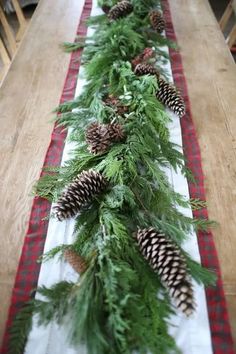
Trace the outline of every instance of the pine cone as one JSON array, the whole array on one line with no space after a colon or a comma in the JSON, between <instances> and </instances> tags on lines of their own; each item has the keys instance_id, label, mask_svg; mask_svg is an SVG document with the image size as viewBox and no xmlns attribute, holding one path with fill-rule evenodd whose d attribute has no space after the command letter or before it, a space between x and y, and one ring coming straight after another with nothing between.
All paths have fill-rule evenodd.
<instances>
[{"instance_id":1,"label":"pine cone","mask_svg":"<svg viewBox=\"0 0 236 354\"><path fill-rule=\"evenodd\" d=\"M97 123L93 123L87 128L86 135L86 141L89 146L89 151L94 154L103 153L108 149L111 144L110 137L109 133L107 129L107 126L103 124L100 124L96 122Z\"/></svg>"},{"instance_id":2,"label":"pine cone","mask_svg":"<svg viewBox=\"0 0 236 354\"><path fill-rule=\"evenodd\" d=\"M158 273L163 284L168 290L171 296L175 301L178 308L187 316L191 315L195 309L195 303L193 297L193 289L187 273L187 267L186 262L179 249L163 232L150 227L146 229L138 230L136 237L142 253L147 260L154 271Z\"/></svg>"},{"instance_id":3,"label":"pine cone","mask_svg":"<svg viewBox=\"0 0 236 354\"><path fill-rule=\"evenodd\" d=\"M58 220L61 221L73 217L85 206L91 202L98 195L105 189L107 182L103 175L99 173L92 170L87 170L89 171L84 171L80 174L71 182L58 200L57 204L54 208L55 214Z\"/></svg>"},{"instance_id":4,"label":"pine cone","mask_svg":"<svg viewBox=\"0 0 236 354\"><path fill-rule=\"evenodd\" d=\"M152 65L145 63L141 63L136 66L134 72L137 76L148 75L146 74L155 75L158 77L159 77L159 73L157 69Z\"/></svg>"},{"instance_id":5,"label":"pine cone","mask_svg":"<svg viewBox=\"0 0 236 354\"><path fill-rule=\"evenodd\" d=\"M143 52L134 58L131 63L132 63L132 67L134 68L139 64L143 62L145 62L151 58L155 55L155 53L153 49L149 47L148 47L144 49Z\"/></svg>"},{"instance_id":6,"label":"pine cone","mask_svg":"<svg viewBox=\"0 0 236 354\"><path fill-rule=\"evenodd\" d=\"M87 268L87 265L84 259L74 251L73 250L68 248L68 249L65 250L63 254L64 255L64 259L70 264L75 271L81 274L84 273Z\"/></svg>"},{"instance_id":7,"label":"pine cone","mask_svg":"<svg viewBox=\"0 0 236 354\"><path fill-rule=\"evenodd\" d=\"M110 137L110 141L113 142L113 141L117 142L121 141L124 137L124 131L122 125L121 125L118 123L111 123L107 125L107 129Z\"/></svg>"},{"instance_id":8,"label":"pine cone","mask_svg":"<svg viewBox=\"0 0 236 354\"><path fill-rule=\"evenodd\" d=\"M108 149L113 142L117 142L123 139L124 135L123 128L119 123L101 124L97 123L93 123L87 128L86 135L86 141L89 146L89 151L94 154L103 153L108 150Z\"/></svg>"},{"instance_id":9,"label":"pine cone","mask_svg":"<svg viewBox=\"0 0 236 354\"><path fill-rule=\"evenodd\" d=\"M128 107L121 104L119 100L115 97L111 96L108 96L104 101L104 103L108 106L112 107L117 113L118 114L122 116L123 115L128 112L129 108Z\"/></svg>"},{"instance_id":10,"label":"pine cone","mask_svg":"<svg viewBox=\"0 0 236 354\"><path fill-rule=\"evenodd\" d=\"M149 13L149 16L152 28L159 33L161 33L165 28L165 20L164 20L161 12L157 10L154 10Z\"/></svg>"},{"instance_id":11,"label":"pine cone","mask_svg":"<svg viewBox=\"0 0 236 354\"><path fill-rule=\"evenodd\" d=\"M110 6L106 5L102 5L101 9L102 7L102 9L105 14L108 14L111 8Z\"/></svg>"},{"instance_id":12,"label":"pine cone","mask_svg":"<svg viewBox=\"0 0 236 354\"><path fill-rule=\"evenodd\" d=\"M154 56L155 56L155 52L152 48L148 47L146 47L143 51L143 61L144 61L148 60Z\"/></svg>"},{"instance_id":13,"label":"pine cone","mask_svg":"<svg viewBox=\"0 0 236 354\"><path fill-rule=\"evenodd\" d=\"M185 106L184 101L182 97L174 86L162 79L158 79L158 85L159 87L157 93L156 92L157 99L169 108L180 117L182 117L185 113Z\"/></svg>"},{"instance_id":14,"label":"pine cone","mask_svg":"<svg viewBox=\"0 0 236 354\"><path fill-rule=\"evenodd\" d=\"M108 14L108 18L111 20L116 20L122 17L124 17L131 13L133 11L133 7L131 3L129 1L123 0L115 5L111 8Z\"/></svg>"}]
</instances>

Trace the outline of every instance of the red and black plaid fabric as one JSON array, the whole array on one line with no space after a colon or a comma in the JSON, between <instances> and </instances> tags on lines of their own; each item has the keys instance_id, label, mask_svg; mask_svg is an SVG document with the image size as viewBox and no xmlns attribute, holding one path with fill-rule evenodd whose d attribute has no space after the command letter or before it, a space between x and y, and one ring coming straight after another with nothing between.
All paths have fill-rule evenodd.
<instances>
[{"instance_id":1,"label":"red and black plaid fabric","mask_svg":"<svg viewBox=\"0 0 236 354\"><path fill-rule=\"evenodd\" d=\"M211 232L198 232L198 242L201 258L202 265L216 272L218 279L216 287L207 288L206 293L208 312L210 325L213 350L215 354L234 354L233 344L225 299L217 254L214 243L213 237ZM181 91L185 101L186 107L186 114L181 120L181 124L184 153L187 159L187 164L195 176L196 184L188 183L189 187L189 191L191 198L198 198L205 201L204 179L201 162L201 155L196 133L192 118L186 82L183 70L182 61L180 53L170 49L170 54L173 78L176 85ZM177 42L170 11L168 0L162 1L166 26L166 34L169 39ZM195 217L208 218L208 213L206 208L193 212Z\"/></svg>"},{"instance_id":2,"label":"red and black plaid fabric","mask_svg":"<svg viewBox=\"0 0 236 354\"><path fill-rule=\"evenodd\" d=\"M12 321L15 316L24 303L30 299L31 292L36 288L40 269L40 264L36 262L43 252L45 240L47 234L48 224L48 220L42 221L50 212L51 205L47 200L36 197L33 202L29 223L28 230L25 238L21 256L19 263L14 286L12 293L11 303L9 311L5 334L3 340L3 344L1 350L1 354L8 354L9 331ZM74 98L80 64L82 49L72 53L70 61L69 68L65 81L61 98L60 103L65 102ZM67 133L63 130L55 125L52 134L50 144L45 157L44 166L56 166L60 165L61 160L64 147L64 144ZM85 36L87 32L87 28L84 21L89 17L92 6L92 0L86 0L84 6L77 31L76 36Z\"/></svg>"}]
</instances>

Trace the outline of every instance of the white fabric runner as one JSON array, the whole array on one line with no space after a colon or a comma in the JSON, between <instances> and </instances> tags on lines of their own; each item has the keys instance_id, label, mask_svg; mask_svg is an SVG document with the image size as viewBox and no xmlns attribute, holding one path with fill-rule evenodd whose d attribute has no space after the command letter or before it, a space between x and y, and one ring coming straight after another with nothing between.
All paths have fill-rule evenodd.
<instances>
[{"instance_id":1,"label":"white fabric runner","mask_svg":"<svg viewBox=\"0 0 236 354\"><path fill-rule=\"evenodd\" d=\"M179 312L170 318L169 332L175 339L179 348L182 350L183 354L212 354L212 348L204 287L194 283L194 291L197 303L197 310L191 318L187 318ZM37 327L36 318L33 318L33 326L25 350L25 354L86 354L86 349L82 347L75 349L70 347L67 340L66 328L59 328L54 322L46 327L41 326ZM74 272L70 265L55 257L54 259L42 264L39 276L38 286L44 285L48 288L57 282L64 280L74 280L78 279L78 274ZM73 242L73 236L74 220L59 222L54 219L50 219L44 250L46 252L62 243L69 244ZM166 169L166 173L176 192L177 192L189 198L189 194L187 180L180 172L176 173L171 169ZM170 125L170 133L172 142L182 146L182 139L180 123L178 116L169 111L173 121ZM200 258L196 234L194 232L185 243L183 247L195 260L200 262ZM83 68L80 68L80 76L78 80L75 97L78 96L82 91L85 82L82 78L83 74ZM66 161L72 148L72 144L67 141L65 147L63 154L62 163ZM92 15L97 15L102 13L94 0L92 10ZM192 217L191 209L178 208L186 215ZM172 79L170 63L166 65L169 75ZM88 35L92 34L93 30L89 27ZM35 295L40 298L39 294Z\"/></svg>"}]
</instances>

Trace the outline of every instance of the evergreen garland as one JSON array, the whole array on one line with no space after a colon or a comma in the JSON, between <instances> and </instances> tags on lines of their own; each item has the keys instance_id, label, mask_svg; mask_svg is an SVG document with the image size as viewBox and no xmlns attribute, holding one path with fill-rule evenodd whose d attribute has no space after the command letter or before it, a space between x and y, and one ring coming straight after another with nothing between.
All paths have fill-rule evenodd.
<instances>
[{"instance_id":1,"label":"evergreen garland","mask_svg":"<svg viewBox=\"0 0 236 354\"><path fill-rule=\"evenodd\" d=\"M81 209L76 219L73 244L56 247L41 257L41 261L46 261L57 255L77 255L86 260L86 268L76 283L60 282L49 288L38 288L37 292L43 296L44 300L33 299L18 313L12 329L11 352L16 354L21 352L32 324L32 313L37 314L39 323L44 325L53 320L64 326L73 345L86 343L88 354L130 354L135 350L139 353L165 354L172 351L179 352L174 340L168 333L167 319L175 310L159 276L153 271L141 254L135 236L138 228L143 229L151 226L164 232L180 249L189 274L196 282L208 285L214 284L216 276L191 259L189 255L181 249L181 244L192 230L208 229L213 223L204 219L193 219L182 214L177 208L179 206L196 210L205 207L205 203L197 199L188 200L173 190L164 172L164 167L171 167L175 170L180 169L187 178L194 178L186 167L184 157L177 146L170 141L168 126L170 119L163 106L156 97L158 86L156 77L151 75L136 76L130 63L148 48L152 48L152 62L165 77L159 68L167 58L163 45L175 46L151 28L148 14L157 4L156 0L131 0L133 11L128 17L115 19L112 23L105 14L88 19L88 24L96 28L95 34L85 41L79 38L75 45L66 44L65 48L69 51L84 47L82 60L85 67L87 83L82 94L73 100L62 104L55 110L58 112L57 123L71 130L70 138L75 144L72 158L61 167L46 170L34 189L35 194L51 201L57 201L65 188L72 186L77 176L91 169L100 174L108 181L109 187ZM106 125L113 123L123 127L125 139L109 145L102 154L93 154L88 151L86 141L86 132L92 124ZM108 10L118 2L111 0L104 1L100 0L99 5ZM107 97L113 97L115 104L106 104ZM126 108L120 113L116 103ZM153 53L158 60L153 61Z\"/></svg>"}]
</instances>

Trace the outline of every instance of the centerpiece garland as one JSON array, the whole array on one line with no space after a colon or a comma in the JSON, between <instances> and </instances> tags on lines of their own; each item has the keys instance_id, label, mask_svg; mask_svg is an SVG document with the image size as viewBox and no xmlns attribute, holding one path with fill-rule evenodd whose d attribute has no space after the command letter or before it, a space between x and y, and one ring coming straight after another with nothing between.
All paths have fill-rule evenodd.
<instances>
[{"instance_id":1,"label":"centerpiece garland","mask_svg":"<svg viewBox=\"0 0 236 354\"><path fill-rule=\"evenodd\" d=\"M185 166L185 159L178 146L170 141L168 126L171 120L166 110L165 105L181 117L185 111L184 102L178 90L168 82L168 76L162 68L168 57L162 46L176 47L161 34L165 25L159 1L154 0L110 1L98 1L105 14L89 18L88 24L96 29L92 37L78 39L75 44L64 44L67 52L83 47L83 64L85 68L87 82L81 95L73 100L62 104L57 109L57 123L70 130L69 139L75 143L74 156L61 167L48 168L35 187L35 195L57 202L52 214L60 221L75 217L74 244L58 246L42 256L41 261L46 261L57 255L64 258L79 274L77 282L62 281L49 288L41 287L36 290L41 297L30 300L17 315L11 330L10 353L21 353L32 325L32 314L37 315L38 324L45 325L54 320L60 325L64 325L72 344L76 346L85 343L89 354L128 354L135 350L140 353L158 353L179 352L175 342L168 332L168 317L176 311L182 311L188 316L194 312L195 306L192 279L207 286L214 284L216 275L191 259L181 246L191 232L208 229L213 223L209 220L187 217L178 210L178 206L195 209L205 208L205 202L197 199L187 199L173 190L163 169L169 167L180 171L188 178L194 179L191 173Z\"/></svg>"}]
</instances>

